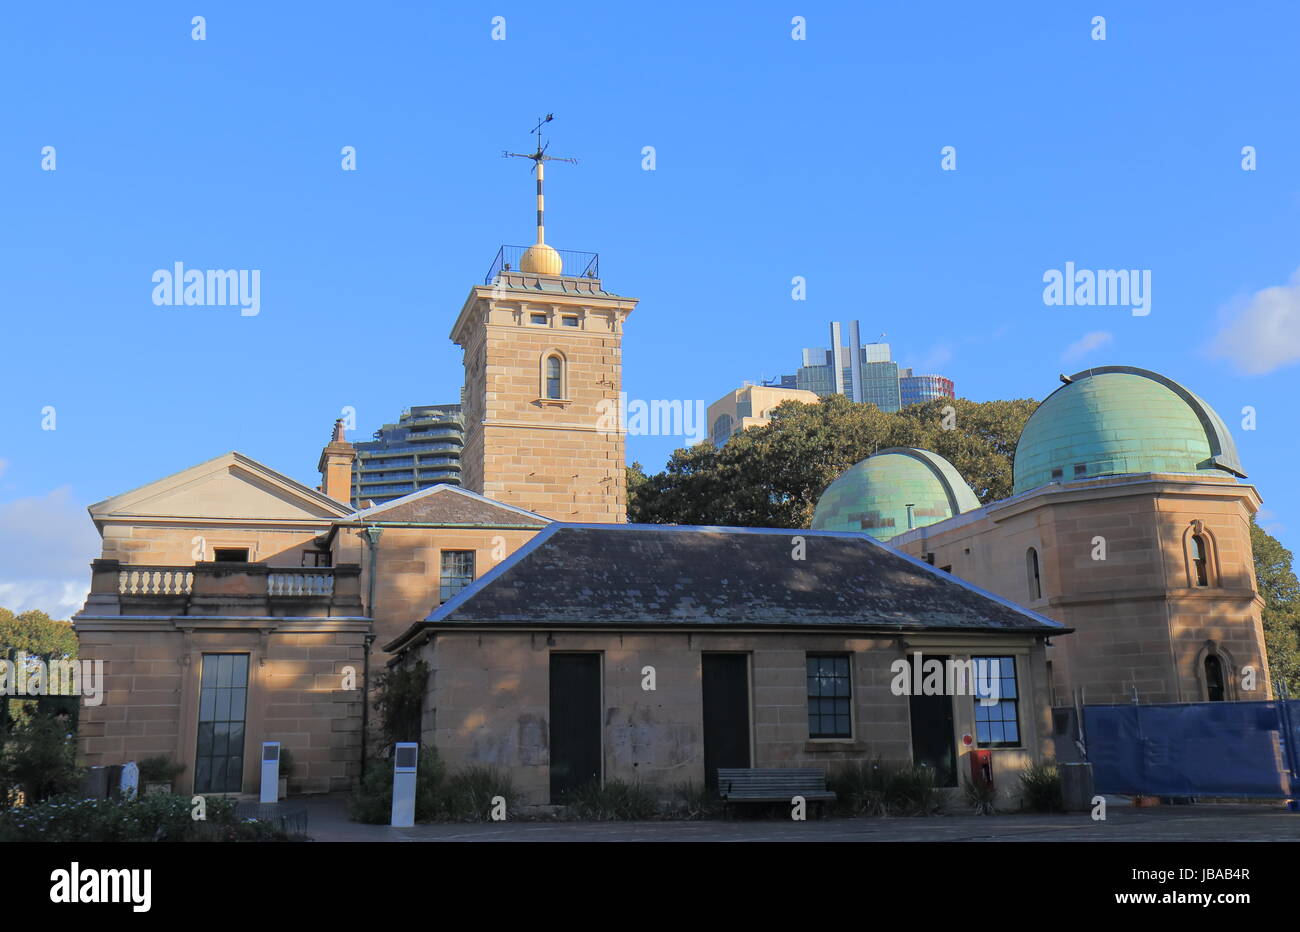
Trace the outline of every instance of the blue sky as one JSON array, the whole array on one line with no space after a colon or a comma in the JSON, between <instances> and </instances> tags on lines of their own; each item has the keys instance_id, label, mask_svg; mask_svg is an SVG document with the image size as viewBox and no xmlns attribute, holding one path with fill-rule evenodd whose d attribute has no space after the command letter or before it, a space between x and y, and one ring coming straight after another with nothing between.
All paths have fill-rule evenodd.
<instances>
[{"instance_id":1,"label":"blue sky","mask_svg":"<svg viewBox=\"0 0 1300 932\"><path fill-rule=\"evenodd\" d=\"M1300 7L1289 3L1211 3L669 4L83 3L10 5L0 40L4 286L7 379L0 403L0 605L77 603L96 539L83 507L234 448L313 485L316 458L342 406L356 406L360 440L407 405L455 401L462 379L460 351L446 337L471 284L481 281L500 244L531 242L531 181L526 164L499 154L527 148L537 115L554 111L551 152L582 159L548 172L548 241L560 248L600 252L605 287L642 299L626 328L624 387L632 398L715 399L742 381L795 370L801 346L824 346L829 321L861 319L865 338L884 332L901 364L944 372L973 400L1047 395L1061 373L1109 363L1150 367L1182 381L1212 404L1234 430L1246 468L1265 500L1265 523L1291 547L1300 546L1300 492L1292 481L1300 346L1300 126L1294 118ZM153 305L151 274L179 260L188 267L261 270L261 312ZM1151 270L1151 314L1139 318L1123 307L1046 307L1042 274L1069 261L1079 268ZM628 456L657 471L681 438L631 437ZM357 171L340 170L341 147L356 146ZM957 171L940 170L942 147L956 147ZM792 277L807 279L807 301L791 301ZM41 171L42 147L55 147L57 170ZM1242 171L1242 147L1256 147L1257 170ZM792 16L806 17L807 39L791 39ZM191 39L194 14L206 16L207 39ZM1093 16L1106 16L1106 40L1091 39ZM506 40L492 40L492 17L505 16ZM656 170L642 170L642 147L655 146ZM1256 429L1240 429L1244 406L1256 408ZM56 430L41 430L45 407L55 407Z\"/></svg>"}]
</instances>

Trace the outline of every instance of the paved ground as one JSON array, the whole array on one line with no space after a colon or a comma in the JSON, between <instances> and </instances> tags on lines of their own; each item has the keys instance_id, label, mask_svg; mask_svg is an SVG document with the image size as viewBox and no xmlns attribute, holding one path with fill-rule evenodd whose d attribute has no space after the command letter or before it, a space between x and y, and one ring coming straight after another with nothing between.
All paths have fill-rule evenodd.
<instances>
[{"instance_id":1,"label":"paved ground","mask_svg":"<svg viewBox=\"0 0 1300 932\"><path fill-rule=\"evenodd\" d=\"M1280 805L1172 806L1136 808L1114 801L1105 822L1093 822L1088 814L975 816L962 814L912 819L829 819L800 822L738 818L724 821L677 822L671 821L599 823L553 822L462 823L418 825L410 829L355 824L347 820L345 797L335 795L291 800L281 805L308 808L307 833L317 841L472 842L622 841L639 842L700 841L835 841L880 842L897 841L1176 842L1300 841L1300 813L1286 812Z\"/></svg>"}]
</instances>

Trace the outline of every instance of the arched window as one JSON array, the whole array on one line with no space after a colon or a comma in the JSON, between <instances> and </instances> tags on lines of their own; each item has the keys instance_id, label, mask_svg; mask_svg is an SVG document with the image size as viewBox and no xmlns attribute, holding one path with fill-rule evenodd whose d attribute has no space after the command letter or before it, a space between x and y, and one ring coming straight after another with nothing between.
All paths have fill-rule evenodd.
<instances>
[{"instance_id":1,"label":"arched window","mask_svg":"<svg viewBox=\"0 0 1300 932\"><path fill-rule=\"evenodd\" d=\"M1029 593L1031 601L1042 599L1042 589L1038 555L1035 548L1030 547L1026 554Z\"/></svg>"},{"instance_id":2,"label":"arched window","mask_svg":"<svg viewBox=\"0 0 1300 932\"><path fill-rule=\"evenodd\" d=\"M552 354L545 358L543 368L543 397L547 399L564 399L563 361L560 356Z\"/></svg>"},{"instance_id":3,"label":"arched window","mask_svg":"<svg viewBox=\"0 0 1300 932\"><path fill-rule=\"evenodd\" d=\"M1208 574L1208 553L1204 537L1200 534L1195 534L1190 538L1191 555L1193 570L1193 579L1195 587L1205 587L1209 585Z\"/></svg>"},{"instance_id":4,"label":"arched window","mask_svg":"<svg viewBox=\"0 0 1300 932\"><path fill-rule=\"evenodd\" d=\"M1225 683L1222 662L1216 654L1208 654L1204 660L1205 682L1208 701L1225 701Z\"/></svg>"}]
</instances>

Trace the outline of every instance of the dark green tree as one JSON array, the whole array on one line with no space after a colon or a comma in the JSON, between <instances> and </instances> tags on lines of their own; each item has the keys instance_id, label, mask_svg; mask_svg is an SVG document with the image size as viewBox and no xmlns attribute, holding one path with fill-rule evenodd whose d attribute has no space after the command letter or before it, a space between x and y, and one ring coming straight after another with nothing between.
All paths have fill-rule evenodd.
<instances>
[{"instance_id":1,"label":"dark green tree","mask_svg":"<svg viewBox=\"0 0 1300 932\"><path fill-rule=\"evenodd\" d=\"M1018 436L1037 403L1030 400L982 403L941 399L888 415L869 403L855 403L840 395L830 395L817 404L785 402L772 411L770 424L737 434L720 450L707 443L675 451L663 472L646 477L638 464L629 473L629 519L637 522L804 528L809 525L818 499L827 486L847 468L881 449L903 445L933 450L949 459L985 503L1011 495L1011 463Z\"/></svg>"},{"instance_id":2,"label":"dark green tree","mask_svg":"<svg viewBox=\"0 0 1300 932\"><path fill-rule=\"evenodd\" d=\"M6 608L0 606L0 654L10 657L20 650L30 656L51 660L77 657L77 638L70 622L55 620L42 611L32 610L16 615Z\"/></svg>"},{"instance_id":3,"label":"dark green tree","mask_svg":"<svg viewBox=\"0 0 1300 932\"><path fill-rule=\"evenodd\" d=\"M1252 517L1250 532L1257 586L1264 603L1262 618L1271 678L1276 688L1279 683L1285 683L1291 698L1300 698L1300 583L1293 568L1293 554L1257 524Z\"/></svg>"}]
</instances>

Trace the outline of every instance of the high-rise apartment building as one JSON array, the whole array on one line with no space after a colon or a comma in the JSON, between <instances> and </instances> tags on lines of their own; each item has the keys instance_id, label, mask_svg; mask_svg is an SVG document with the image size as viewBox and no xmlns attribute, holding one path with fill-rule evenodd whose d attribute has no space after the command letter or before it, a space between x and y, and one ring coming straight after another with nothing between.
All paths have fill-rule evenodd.
<instances>
[{"instance_id":1,"label":"high-rise apartment building","mask_svg":"<svg viewBox=\"0 0 1300 932\"><path fill-rule=\"evenodd\" d=\"M402 412L396 424L386 424L374 433L374 440L356 443L356 467L353 472L351 501L355 508L367 500L377 505L436 484L460 485L460 457L465 436L460 404L411 406Z\"/></svg>"},{"instance_id":2,"label":"high-rise apartment building","mask_svg":"<svg viewBox=\"0 0 1300 932\"><path fill-rule=\"evenodd\" d=\"M900 370L899 379L902 406L922 403L941 398L956 398L953 380L940 375L914 375L911 367Z\"/></svg>"}]
</instances>

